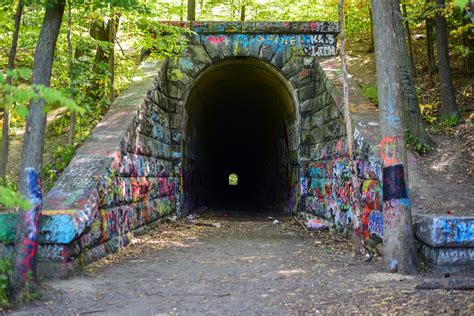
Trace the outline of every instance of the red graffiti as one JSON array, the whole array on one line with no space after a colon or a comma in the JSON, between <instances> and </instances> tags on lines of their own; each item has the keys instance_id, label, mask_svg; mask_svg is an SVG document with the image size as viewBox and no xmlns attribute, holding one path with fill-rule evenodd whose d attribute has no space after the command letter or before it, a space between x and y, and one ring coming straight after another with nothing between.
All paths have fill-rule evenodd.
<instances>
[{"instance_id":1,"label":"red graffiti","mask_svg":"<svg viewBox=\"0 0 474 316\"><path fill-rule=\"evenodd\" d=\"M313 21L313 22L310 23L310 26L311 30L316 30L318 27L318 22Z\"/></svg>"},{"instance_id":2,"label":"red graffiti","mask_svg":"<svg viewBox=\"0 0 474 316\"><path fill-rule=\"evenodd\" d=\"M211 44L219 44L223 42L224 42L225 38L225 36L221 35L217 36L208 36L207 39Z\"/></svg>"},{"instance_id":3,"label":"red graffiti","mask_svg":"<svg viewBox=\"0 0 474 316\"><path fill-rule=\"evenodd\" d=\"M385 137L381 142L381 156L385 166L389 166L400 163L399 162L398 155L398 137L394 136L396 137Z\"/></svg>"}]
</instances>

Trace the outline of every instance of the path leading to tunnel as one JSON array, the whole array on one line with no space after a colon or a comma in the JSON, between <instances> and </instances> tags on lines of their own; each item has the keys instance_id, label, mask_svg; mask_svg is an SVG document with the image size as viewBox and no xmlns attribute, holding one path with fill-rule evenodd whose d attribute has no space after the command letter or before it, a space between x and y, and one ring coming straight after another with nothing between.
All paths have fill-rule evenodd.
<instances>
[{"instance_id":1,"label":"path leading to tunnel","mask_svg":"<svg viewBox=\"0 0 474 316\"><path fill-rule=\"evenodd\" d=\"M44 298L13 314L62 315L94 314L99 315L214 314L218 315L239 314L267 314L351 312L392 312L401 311L413 313L474 312L473 292L436 290L432 291L413 289L423 276L408 277L383 273L380 262L376 260L370 264L353 257L350 242L342 240L326 232L311 236L291 223L291 218L277 218L284 223L274 224L268 215L258 217L224 216L208 219L222 224L220 228L189 226L182 220L161 225L151 234L140 237L120 254L109 257L90 267L87 275L65 280L56 280L43 283Z\"/></svg>"}]
</instances>

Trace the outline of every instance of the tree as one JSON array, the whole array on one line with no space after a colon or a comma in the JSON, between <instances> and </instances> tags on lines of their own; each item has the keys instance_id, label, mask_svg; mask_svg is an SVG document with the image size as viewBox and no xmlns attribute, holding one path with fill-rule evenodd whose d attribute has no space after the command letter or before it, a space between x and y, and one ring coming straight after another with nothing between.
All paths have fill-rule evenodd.
<instances>
[{"instance_id":1,"label":"tree","mask_svg":"<svg viewBox=\"0 0 474 316\"><path fill-rule=\"evenodd\" d=\"M436 67L434 54L433 35L433 20L431 16L432 15L428 13L426 16L425 20L426 28L426 43L428 66L428 70L431 78L434 72ZM426 0L427 11L428 10L430 10L431 2L431 0Z\"/></svg>"},{"instance_id":2,"label":"tree","mask_svg":"<svg viewBox=\"0 0 474 316\"><path fill-rule=\"evenodd\" d=\"M413 66L410 59L405 38L399 2L394 11L395 17L395 29L397 37L400 59L400 81L402 92L404 111L404 127L411 135L415 137L418 142L427 145L432 146L433 142L426 131L425 124L421 115L418 98L415 85L413 71Z\"/></svg>"},{"instance_id":3,"label":"tree","mask_svg":"<svg viewBox=\"0 0 474 316\"><path fill-rule=\"evenodd\" d=\"M443 12L445 8L445 0L436 0L437 5L436 20L436 40L438 51L438 70L439 70L441 94L442 99L441 114L445 116L459 115L455 97L455 93L452 80L448 42L448 35L446 18L444 17Z\"/></svg>"},{"instance_id":4,"label":"tree","mask_svg":"<svg viewBox=\"0 0 474 316\"><path fill-rule=\"evenodd\" d=\"M195 21L196 9L196 0L188 0L187 13L187 21Z\"/></svg>"},{"instance_id":5,"label":"tree","mask_svg":"<svg viewBox=\"0 0 474 316\"><path fill-rule=\"evenodd\" d=\"M9 147L9 139L10 117L10 111L7 105L3 110L3 116L2 139L2 147L0 155L0 179L5 178L6 174L6 170L8 161ZM8 69L11 73L15 67L15 61L18 43L19 34L20 30L20 24L23 12L24 5L23 0L19 0L14 18L14 33L13 33L11 46L9 54L8 65ZM13 82L13 77L10 73L7 77L7 83L11 86Z\"/></svg>"},{"instance_id":6,"label":"tree","mask_svg":"<svg viewBox=\"0 0 474 316\"><path fill-rule=\"evenodd\" d=\"M27 168L23 171L26 184L26 195L32 207L28 209L20 209L19 217L15 239L15 246L13 256L13 272L11 278L11 285L13 289L13 300L20 303L25 300L28 293L35 290L35 284L34 280L36 271L36 258L39 241L39 223L42 200L40 179L38 174L33 168Z\"/></svg>"},{"instance_id":7,"label":"tree","mask_svg":"<svg viewBox=\"0 0 474 316\"><path fill-rule=\"evenodd\" d=\"M46 7L43 21L38 39L34 57L32 85L50 86L53 59L57 40L60 29L65 7L65 0L50 0L46 2ZM44 138L46 122L45 100L42 98L31 100L29 106L29 113L26 124L23 145L21 166L20 170L23 171L27 168L32 168L35 170L41 170L43 159ZM20 186L20 191L23 195L27 194L26 177L21 173Z\"/></svg>"},{"instance_id":8,"label":"tree","mask_svg":"<svg viewBox=\"0 0 474 316\"><path fill-rule=\"evenodd\" d=\"M414 61L413 50L412 39L410 27L410 23L409 23L407 11L406 4L402 4L403 16L405 20L404 24L405 28L405 32L408 46L408 50L411 64L412 72L415 78L416 76L416 69Z\"/></svg>"},{"instance_id":9,"label":"tree","mask_svg":"<svg viewBox=\"0 0 474 316\"><path fill-rule=\"evenodd\" d=\"M384 1L372 0L372 8L375 37L375 47L380 125L382 134L381 149L381 155L383 162L383 201L384 241L383 255L386 269L391 272L410 273L415 272L413 236L410 200L406 183L408 177L406 165L406 152L403 134L403 110L402 93L400 81L400 46L398 40L402 34L397 34L396 19L398 0L388 0Z\"/></svg>"},{"instance_id":10,"label":"tree","mask_svg":"<svg viewBox=\"0 0 474 316\"><path fill-rule=\"evenodd\" d=\"M72 33L72 11L71 0L68 0L68 24L67 33L68 55L68 68L69 74L71 95L74 96L75 92L74 81L73 56ZM76 126L76 112L71 110L70 119L70 128L68 137L68 141L70 146L74 146L74 141Z\"/></svg>"}]
</instances>

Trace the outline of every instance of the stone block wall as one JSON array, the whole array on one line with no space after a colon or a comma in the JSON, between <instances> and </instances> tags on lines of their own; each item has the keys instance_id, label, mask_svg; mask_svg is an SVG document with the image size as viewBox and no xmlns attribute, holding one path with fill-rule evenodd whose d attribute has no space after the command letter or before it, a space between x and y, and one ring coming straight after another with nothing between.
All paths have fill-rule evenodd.
<instances>
[{"instance_id":1,"label":"stone block wall","mask_svg":"<svg viewBox=\"0 0 474 316\"><path fill-rule=\"evenodd\" d=\"M39 252L39 272L44 275L66 275L78 265L93 261L117 250L130 242L132 232L165 217L180 208L180 187L181 175L180 166L181 120L173 124L172 117L181 115L182 108L179 103L165 95L160 89L162 85L162 72L165 67L165 63L149 63L142 66L144 74L141 80L132 83L128 89L113 103L110 110L94 131L90 139L80 148L72 161L45 199L42 219Z\"/></svg>"},{"instance_id":2,"label":"stone block wall","mask_svg":"<svg viewBox=\"0 0 474 316\"><path fill-rule=\"evenodd\" d=\"M381 177L382 165L379 156L379 148L380 134L378 122L378 114L368 100L364 98L353 88L350 92L350 98L353 123L355 164L351 164L348 151L345 127L343 116L342 76L339 58L327 58L318 61L317 69L320 79L319 85L321 92L314 101L302 106L302 114L303 123L302 127L301 182L302 202L300 210L319 215L331 221L338 232L351 236L355 230L365 238L371 238L380 241L383 237L382 195ZM359 182L358 187L354 188L350 180L351 168L355 168ZM360 204L357 209L351 196L352 190L359 190Z\"/></svg>"}]
</instances>

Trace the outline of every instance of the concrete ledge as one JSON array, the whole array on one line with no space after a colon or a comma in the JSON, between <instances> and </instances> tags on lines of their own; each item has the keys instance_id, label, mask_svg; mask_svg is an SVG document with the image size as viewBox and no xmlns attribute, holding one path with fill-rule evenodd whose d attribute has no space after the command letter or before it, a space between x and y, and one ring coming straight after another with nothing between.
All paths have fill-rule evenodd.
<instances>
[{"instance_id":1,"label":"concrete ledge","mask_svg":"<svg viewBox=\"0 0 474 316\"><path fill-rule=\"evenodd\" d=\"M424 243L432 247L473 247L474 252L474 217L460 217L441 215L424 215L418 214L414 216L415 232L417 238Z\"/></svg>"}]
</instances>

